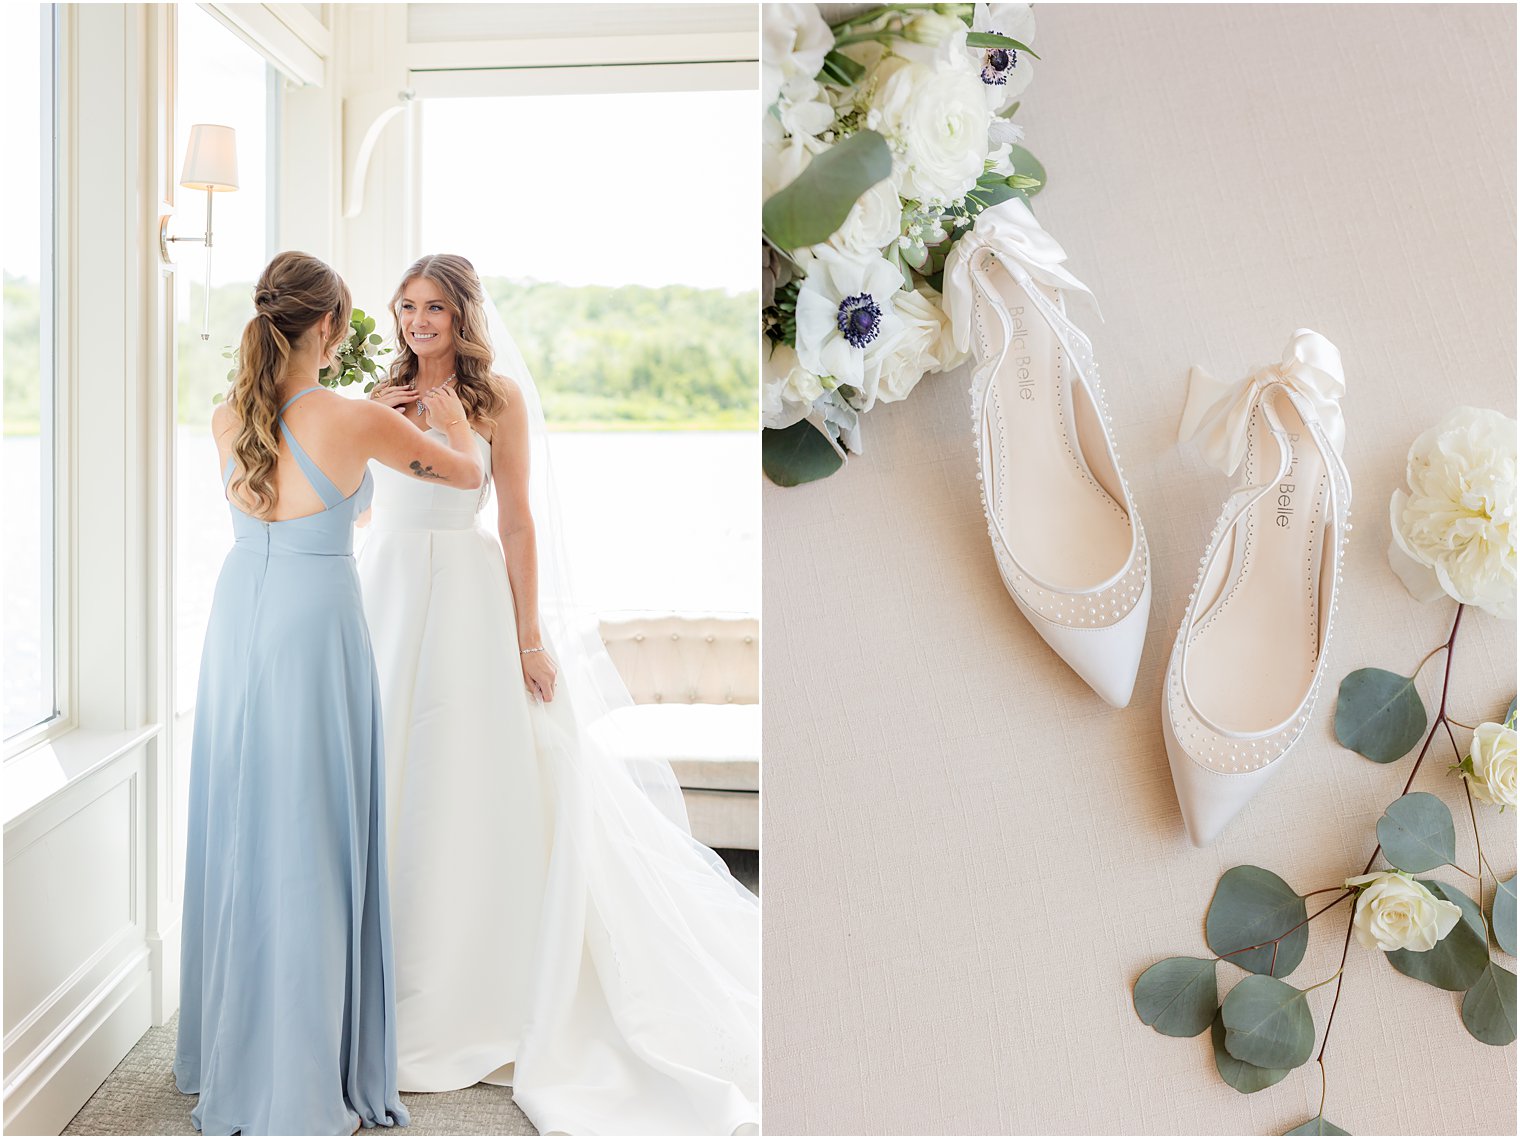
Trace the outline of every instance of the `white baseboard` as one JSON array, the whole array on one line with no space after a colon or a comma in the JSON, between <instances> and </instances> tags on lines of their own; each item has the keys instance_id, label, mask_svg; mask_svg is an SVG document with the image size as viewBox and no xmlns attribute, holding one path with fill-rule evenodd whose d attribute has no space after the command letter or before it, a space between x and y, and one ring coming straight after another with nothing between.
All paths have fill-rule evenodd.
<instances>
[{"instance_id":1,"label":"white baseboard","mask_svg":"<svg viewBox=\"0 0 1520 1139\"><path fill-rule=\"evenodd\" d=\"M181 922L177 918L170 926L155 936L148 936L147 943L150 955L149 966L152 979L151 998L152 1023L157 1027L166 1023L178 1009L180 970L180 938Z\"/></svg>"},{"instance_id":2,"label":"white baseboard","mask_svg":"<svg viewBox=\"0 0 1520 1139\"><path fill-rule=\"evenodd\" d=\"M29 1060L19 1073L9 1074L4 1090L4 1132L15 1135L58 1135L151 1025L151 982L148 950L144 946L91 995L41 1051Z\"/></svg>"}]
</instances>

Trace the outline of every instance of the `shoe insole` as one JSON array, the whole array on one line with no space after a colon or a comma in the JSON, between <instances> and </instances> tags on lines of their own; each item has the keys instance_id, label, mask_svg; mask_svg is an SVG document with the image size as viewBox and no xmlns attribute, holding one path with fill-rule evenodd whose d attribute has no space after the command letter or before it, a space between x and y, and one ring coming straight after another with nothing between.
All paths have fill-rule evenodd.
<instances>
[{"instance_id":1,"label":"shoe insole","mask_svg":"<svg viewBox=\"0 0 1520 1139\"><path fill-rule=\"evenodd\" d=\"M1131 520L1116 497L1120 492L1106 447L1097 428L1097 412L1085 390L1064 390L1076 381L1062 347L1046 319L1006 269L993 262L984 273L989 289L1002 299L1012 326L1013 341L988 389L984 444L989 478L994 482L986 489L1014 558L1031 574L1058 589L1090 590L1116 576L1126 565L1132 548ZM1007 333L995 313L982 311L979 316L985 348L996 354ZM1061 304L1057 290L1038 285L1057 307ZM1108 474L1107 487L1093 474L1094 467Z\"/></svg>"},{"instance_id":2,"label":"shoe insole","mask_svg":"<svg viewBox=\"0 0 1520 1139\"><path fill-rule=\"evenodd\" d=\"M1291 450L1288 472L1253 504L1231 530L1201 585L1195 635L1188 650L1184 680L1195 708L1212 722L1231 731L1262 732L1285 722L1308 693L1320 649L1321 627L1319 604L1328 476L1322 457L1289 399L1275 393L1272 397ZM1281 454L1259 406L1250 417L1246 476L1252 485L1268 478L1278 469Z\"/></svg>"}]
</instances>

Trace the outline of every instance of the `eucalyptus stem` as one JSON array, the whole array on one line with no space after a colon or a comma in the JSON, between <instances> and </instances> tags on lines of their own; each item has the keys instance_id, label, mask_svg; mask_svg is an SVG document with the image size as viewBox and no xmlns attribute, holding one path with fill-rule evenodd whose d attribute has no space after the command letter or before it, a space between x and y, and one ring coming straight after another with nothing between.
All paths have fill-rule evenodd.
<instances>
[{"instance_id":1,"label":"eucalyptus stem","mask_svg":"<svg viewBox=\"0 0 1520 1139\"><path fill-rule=\"evenodd\" d=\"M1428 654L1425 660L1429 660L1434 653L1444 648L1447 654L1443 676L1441 698L1436 720L1426 737L1401 795L1408 793L1439 728L1446 723L1448 700L1455 643L1466 606L1459 602L1450 632L1446 641ZM1355 906L1347 925L1335 992L1317 1059L1322 1062L1328 1043L1344 980L1344 969L1349 953L1349 947L1355 920ZM1363 876L1370 871L1381 850L1380 842L1363 868ZM1479 867L1481 875L1482 862L1481 850Z\"/></svg>"},{"instance_id":2,"label":"eucalyptus stem","mask_svg":"<svg viewBox=\"0 0 1520 1139\"><path fill-rule=\"evenodd\" d=\"M1338 905L1347 898L1355 894L1355 890L1347 890L1343 887L1338 888L1345 890L1340 896L1277 937L1258 944L1249 946L1218 956L1218 960L1226 960L1231 957L1270 945L1274 946L1274 956L1276 947L1282 940L1317 917ZM1327 891L1316 891L1313 893L1322 893Z\"/></svg>"}]
</instances>

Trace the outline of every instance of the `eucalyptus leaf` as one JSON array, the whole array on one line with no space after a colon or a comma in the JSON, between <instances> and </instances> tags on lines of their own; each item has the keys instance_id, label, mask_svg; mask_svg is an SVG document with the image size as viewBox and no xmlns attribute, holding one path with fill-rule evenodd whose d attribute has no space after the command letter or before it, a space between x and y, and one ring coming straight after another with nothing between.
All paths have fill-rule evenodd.
<instances>
[{"instance_id":1,"label":"eucalyptus leaf","mask_svg":"<svg viewBox=\"0 0 1520 1139\"><path fill-rule=\"evenodd\" d=\"M1502 950L1510 956L1516 956L1516 876L1512 875L1498 884L1492 908L1492 926L1495 939Z\"/></svg>"},{"instance_id":2,"label":"eucalyptus leaf","mask_svg":"<svg viewBox=\"0 0 1520 1139\"><path fill-rule=\"evenodd\" d=\"M1377 826L1377 835L1387 860L1394 866L1408 873L1420 873L1453 863L1456 856L1455 825L1449 808L1434 795L1424 792L1414 792L1403 796L1389 805Z\"/></svg>"},{"instance_id":3,"label":"eucalyptus leaf","mask_svg":"<svg viewBox=\"0 0 1520 1139\"><path fill-rule=\"evenodd\" d=\"M775 484L788 487L821 479L836 472L844 461L827 437L811 423L804 420L783 429L767 429L762 432L762 467L767 477Z\"/></svg>"},{"instance_id":4,"label":"eucalyptus leaf","mask_svg":"<svg viewBox=\"0 0 1520 1139\"><path fill-rule=\"evenodd\" d=\"M1288 1136L1346 1136L1350 1134L1324 1118L1321 1114L1284 1134Z\"/></svg>"},{"instance_id":5,"label":"eucalyptus leaf","mask_svg":"<svg viewBox=\"0 0 1520 1139\"><path fill-rule=\"evenodd\" d=\"M1260 867L1245 865L1231 868L1220 879L1206 916L1205 931L1207 944L1215 954L1249 972L1280 977L1290 975L1303 959L1308 941L1307 911L1305 903L1280 877ZM1265 943L1287 933L1278 944L1274 965L1273 947ZM1251 946L1262 946L1244 953L1236 952Z\"/></svg>"},{"instance_id":6,"label":"eucalyptus leaf","mask_svg":"<svg viewBox=\"0 0 1520 1139\"><path fill-rule=\"evenodd\" d=\"M1403 757L1418 743L1427 725L1427 715L1412 678L1381 669L1363 668L1350 673L1340 685L1335 716L1335 735L1342 745L1378 763L1390 763Z\"/></svg>"},{"instance_id":7,"label":"eucalyptus leaf","mask_svg":"<svg viewBox=\"0 0 1520 1139\"><path fill-rule=\"evenodd\" d=\"M1281 1068L1264 1068L1244 1062L1230 1055L1224 1046L1225 1030L1221 1016L1215 1015L1211 1027L1211 1036L1214 1056L1217 1070L1226 1083L1241 1093L1249 1094L1262 1090L1279 1082L1288 1075L1291 1069Z\"/></svg>"},{"instance_id":8,"label":"eucalyptus leaf","mask_svg":"<svg viewBox=\"0 0 1520 1139\"><path fill-rule=\"evenodd\" d=\"M1448 991L1466 991L1477 982L1489 960L1486 936L1480 912L1476 904L1460 890L1436 880L1418 879L1437 896L1457 904L1463 911L1462 920L1429 951L1396 950L1385 955L1395 969L1409 977Z\"/></svg>"},{"instance_id":9,"label":"eucalyptus leaf","mask_svg":"<svg viewBox=\"0 0 1520 1139\"><path fill-rule=\"evenodd\" d=\"M1009 158L1016 174L1036 179L1039 184L1035 187L1024 187L1030 195L1037 194L1047 181L1046 171L1042 163L1027 149L1014 143L1010 150Z\"/></svg>"},{"instance_id":10,"label":"eucalyptus leaf","mask_svg":"<svg viewBox=\"0 0 1520 1139\"><path fill-rule=\"evenodd\" d=\"M893 158L884 137L875 131L863 130L851 135L815 157L796 179L763 203L762 226L767 239L785 251L826 242L844 222L854 204L867 190L890 175Z\"/></svg>"},{"instance_id":11,"label":"eucalyptus leaf","mask_svg":"<svg viewBox=\"0 0 1520 1139\"><path fill-rule=\"evenodd\" d=\"M1315 1035L1313 1019L1306 1002L1306 993L1274 977L1256 975L1245 978L1227 995L1220 1009L1225 1032L1225 1049L1232 1057L1262 1068L1295 1068L1308 1061L1312 1052Z\"/></svg>"},{"instance_id":12,"label":"eucalyptus leaf","mask_svg":"<svg viewBox=\"0 0 1520 1139\"><path fill-rule=\"evenodd\" d=\"M382 343L382 337L377 333L372 333L368 335L368 342L371 344L378 345Z\"/></svg>"},{"instance_id":13,"label":"eucalyptus leaf","mask_svg":"<svg viewBox=\"0 0 1520 1139\"><path fill-rule=\"evenodd\" d=\"M212 401L213 405L222 403L226 397L226 393L222 392L218 392L212 395Z\"/></svg>"},{"instance_id":14,"label":"eucalyptus leaf","mask_svg":"<svg viewBox=\"0 0 1520 1139\"><path fill-rule=\"evenodd\" d=\"M1020 41L999 33L987 32L967 32L966 45L973 48L1007 48L1022 52L1037 60L1041 59L1032 49Z\"/></svg>"},{"instance_id":15,"label":"eucalyptus leaf","mask_svg":"<svg viewBox=\"0 0 1520 1139\"><path fill-rule=\"evenodd\" d=\"M1485 1044L1502 1047L1516 1041L1516 974L1490 961L1477 981L1464 996L1461 1012L1463 1022L1473 1037Z\"/></svg>"},{"instance_id":16,"label":"eucalyptus leaf","mask_svg":"<svg viewBox=\"0 0 1520 1139\"><path fill-rule=\"evenodd\" d=\"M1133 998L1135 1009L1141 1020L1161 1034L1174 1037L1193 1037L1207 1029L1219 1006L1215 960L1207 958L1173 957L1159 962L1144 971L1135 983Z\"/></svg>"}]
</instances>

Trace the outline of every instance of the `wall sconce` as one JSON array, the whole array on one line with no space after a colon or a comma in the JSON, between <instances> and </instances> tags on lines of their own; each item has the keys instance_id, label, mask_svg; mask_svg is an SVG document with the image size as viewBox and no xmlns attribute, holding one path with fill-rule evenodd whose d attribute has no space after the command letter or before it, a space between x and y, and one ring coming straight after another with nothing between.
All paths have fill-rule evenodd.
<instances>
[{"instance_id":1,"label":"wall sconce","mask_svg":"<svg viewBox=\"0 0 1520 1139\"><path fill-rule=\"evenodd\" d=\"M205 233L198 237L168 235L169 214L162 215L160 221L160 253L165 264L174 264L168 248L171 242L203 242L206 250L206 276L203 290L204 302L202 340L209 340L209 310L211 251L213 243L212 220L212 199L215 192L237 191L238 181L235 130L223 125L198 124L192 126L179 185L184 188L205 190L207 194Z\"/></svg>"}]
</instances>

